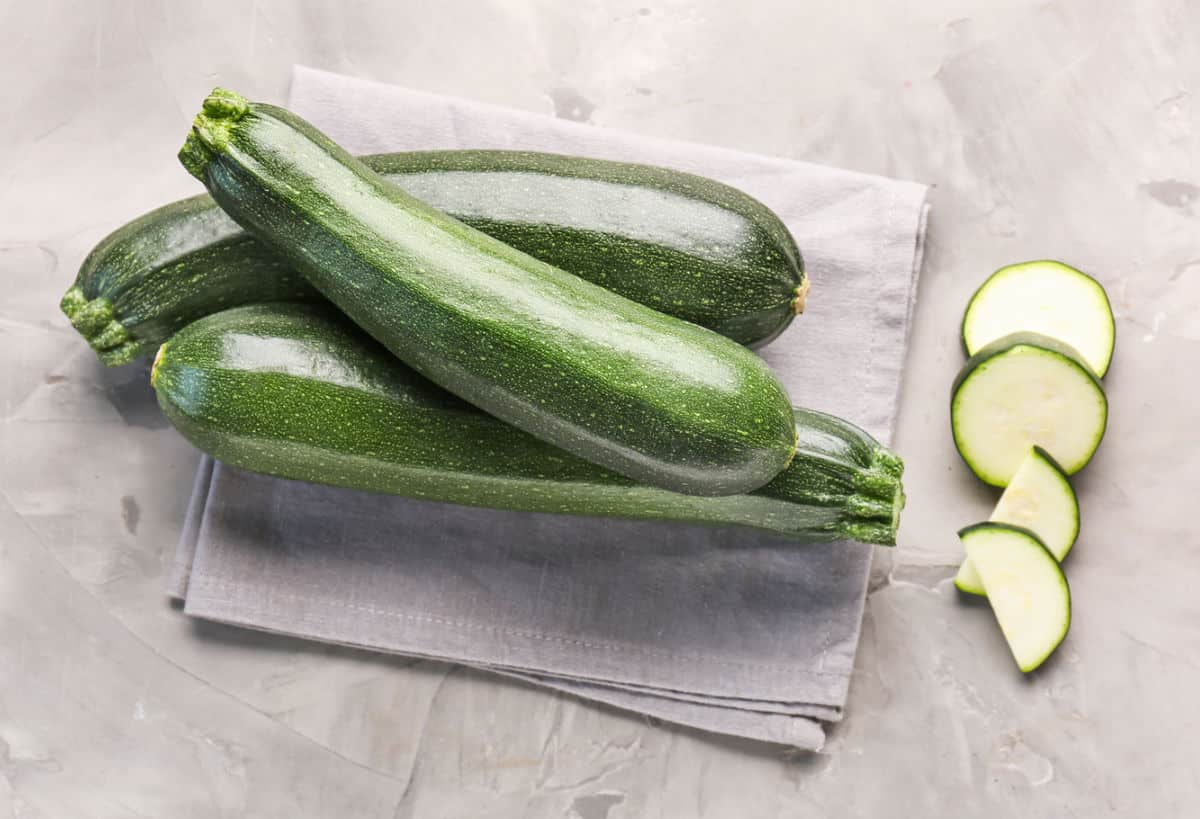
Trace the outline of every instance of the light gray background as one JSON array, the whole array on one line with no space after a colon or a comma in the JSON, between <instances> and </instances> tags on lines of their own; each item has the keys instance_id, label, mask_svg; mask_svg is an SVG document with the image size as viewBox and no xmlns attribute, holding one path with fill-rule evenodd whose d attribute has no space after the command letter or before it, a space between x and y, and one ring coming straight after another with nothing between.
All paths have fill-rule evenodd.
<instances>
[{"instance_id":1,"label":"light gray background","mask_svg":"<svg viewBox=\"0 0 1200 819\"><path fill-rule=\"evenodd\" d=\"M844 0L840 2L536 2L305 5L208 1L204 3L0 3L0 671L0 817L650 817L805 816L1182 817L1199 813L1200 543L1191 520L1200 483L1196 373L1200 368L1200 145L1197 140L1200 7L1188 0L1022 2L1010 0ZM197 188L172 156L200 99L218 81L259 99L283 100L292 62L663 136L691 139L934 183L932 221L897 443L908 462L909 505L896 552L880 552L845 723L833 729L825 754L811 755L700 734L438 664L384 658L192 622L167 606L161 594L196 457L157 415L142 366L104 372L54 306L88 248L120 221ZM1118 309L1118 351L1108 382L1113 411L1107 441L1079 484L1084 532L1069 565L1076 624L1049 667L1025 679L1014 669L987 608L960 602L948 581L959 555L954 530L987 515L992 499L956 461L946 423L946 389L961 359L956 332L962 304L982 276L1006 261L1058 255L1100 276Z\"/></svg>"}]
</instances>

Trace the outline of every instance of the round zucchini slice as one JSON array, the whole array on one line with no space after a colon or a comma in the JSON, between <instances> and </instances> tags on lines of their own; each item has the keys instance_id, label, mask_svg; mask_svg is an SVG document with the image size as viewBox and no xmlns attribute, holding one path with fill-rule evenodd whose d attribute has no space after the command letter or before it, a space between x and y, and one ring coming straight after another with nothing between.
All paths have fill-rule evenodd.
<instances>
[{"instance_id":1,"label":"round zucchini slice","mask_svg":"<svg viewBox=\"0 0 1200 819\"><path fill-rule=\"evenodd\" d=\"M1115 322L1108 296L1100 283L1083 272L1061 262L1045 260L1020 263L1000 268L979 287L968 304L961 327L963 344L968 355L972 355L995 340L1016 332L1034 332L1058 339L1079 351L1086 362L1098 376L1103 377L1109 368L1115 344Z\"/></svg>"},{"instance_id":2,"label":"round zucchini slice","mask_svg":"<svg viewBox=\"0 0 1200 819\"><path fill-rule=\"evenodd\" d=\"M964 461L981 480L998 487L1007 487L1033 445L1043 447L1068 475L1075 474L1089 462L1104 434L1107 421L1107 399L1098 378L1076 350L1054 339L1034 333L1014 333L985 346L967 361L953 385L951 401L951 424L955 444Z\"/></svg>"}]
</instances>

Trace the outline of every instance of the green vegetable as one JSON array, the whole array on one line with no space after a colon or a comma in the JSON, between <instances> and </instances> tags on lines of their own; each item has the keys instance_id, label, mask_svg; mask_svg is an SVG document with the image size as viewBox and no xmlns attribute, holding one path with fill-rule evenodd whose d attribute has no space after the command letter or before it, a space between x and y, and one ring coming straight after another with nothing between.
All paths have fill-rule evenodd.
<instances>
[{"instance_id":1,"label":"green vegetable","mask_svg":"<svg viewBox=\"0 0 1200 819\"><path fill-rule=\"evenodd\" d=\"M1057 560L1033 532L1007 524L987 522L965 528L958 533L967 554L981 577L988 599L1014 658L1022 671L1029 672L1039 667L1064 639L1071 623L1071 598L1068 583Z\"/></svg>"},{"instance_id":2,"label":"green vegetable","mask_svg":"<svg viewBox=\"0 0 1200 819\"><path fill-rule=\"evenodd\" d=\"M1033 332L1062 341L1077 350L1096 374L1103 378L1110 364L1115 344L1115 322L1108 296L1100 283L1083 272L1060 262L1042 260L1009 265L998 270L983 283L970 300L962 321L962 340L968 355L973 355L989 343L1015 332Z\"/></svg>"},{"instance_id":3,"label":"green vegetable","mask_svg":"<svg viewBox=\"0 0 1200 819\"><path fill-rule=\"evenodd\" d=\"M714 330L744 345L762 345L777 336L803 308L807 286L800 254L785 226L765 205L735 189L703 177L650 166L530 152L466 150L401 153L362 157L365 164L418 199L526 253L645 305ZM319 294L279 256L240 229L206 194L152 210L109 235L86 257L74 284L61 301L63 309L108 365L123 364L154 349L179 327L202 316L240 304L285 300L319 300Z\"/></svg>"},{"instance_id":4,"label":"green vegetable","mask_svg":"<svg viewBox=\"0 0 1200 819\"><path fill-rule=\"evenodd\" d=\"M107 366L121 365L149 352L179 328L204 315L242 303L287 300L314 300L320 297L302 277L260 243L249 238L205 195L176 202L145 214L108 235L85 258L75 282L62 299L59 306Z\"/></svg>"},{"instance_id":5,"label":"green vegetable","mask_svg":"<svg viewBox=\"0 0 1200 819\"><path fill-rule=\"evenodd\" d=\"M998 501L990 520L1019 526L1034 532L1060 563L1065 558L1077 539L1080 527L1079 508L1076 495L1065 472L1044 449L1035 445L1029 452ZM968 557L961 565L954 584L963 592L984 595L983 581Z\"/></svg>"},{"instance_id":6,"label":"green vegetable","mask_svg":"<svg viewBox=\"0 0 1200 819\"><path fill-rule=\"evenodd\" d=\"M793 416L785 389L757 355L713 332L636 303L529 256L430 207L388 183L298 117L272 106L249 102L232 92L217 90L206 101L179 156L228 214L294 264L319 291L397 356L432 381L515 426L583 458L648 484L699 495L733 494L762 487L787 466L797 446Z\"/></svg>"},{"instance_id":7,"label":"green vegetable","mask_svg":"<svg viewBox=\"0 0 1200 819\"><path fill-rule=\"evenodd\" d=\"M967 361L953 385L951 404L951 424L956 447L964 460L980 479L994 486L1006 486L1034 444L1042 447L1071 475L1087 465L1104 435L1107 419L1107 401L1101 383L1076 350L1054 339L1031 333L1016 333L985 346Z\"/></svg>"},{"instance_id":8,"label":"green vegetable","mask_svg":"<svg viewBox=\"0 0 1200 819\"><path fill-rule=\"evenodd\" d=\"M900 459L853 425L820 413L796 409L799 447L791 466L762 489L748 495L700 497L648 487L577 458L497 420L419 377L328 305L277 304L244 306L206 317L183 329L160 348L152 378L162 410L182 434L198 447L229 464L282 477L439 501L507 509L753 527L803 542L848 539L892 546L903 500Z\"/></svg>"}]
</instances>

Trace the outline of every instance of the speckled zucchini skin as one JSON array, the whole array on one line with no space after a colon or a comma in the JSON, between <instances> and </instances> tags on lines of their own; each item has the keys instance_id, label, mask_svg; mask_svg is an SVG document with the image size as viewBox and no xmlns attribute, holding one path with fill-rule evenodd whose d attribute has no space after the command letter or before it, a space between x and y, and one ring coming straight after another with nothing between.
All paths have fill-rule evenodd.
<instances>
[{"instance_id":1,"label":"speckled zucchini skin","mask_svg":"<svg viewBox=\"0 0 1200 819\"><path fill-rule=\"evenodd\" d=\"M648 487L575 457L507 425L433 385L402 364L332 308L321 304L249 305L215 314L189 325L164 344L155 363L153 381L163 411L180 432L196 446L229 464L281 477L425 499L516 510L747 526L806 542L848 539L893 546L902 497L900 459L853 425L824 414L796 409L799 448L790 466L765 487L749 495L698 497Z\"/></svg>"},{"instance_id":2,"label":"speckled zucchini skin","mask_svg":"<svg viewBox=\"0 0 1200 819\"><path fill-rule=\"evenodd\" d=\"M536 259L429 206L387 182L300 118L277 107L250 102L231 92L219 90L207 98L179 157L232 218L291 262L315 288L400 359L435 383L516 427L578 456L646 484L697 495L735 494L759 488L785 469L796 447L792 409L782 385L760 357L712 331L656 311Z\"/></svg>"},{"instance_id":3,"label":"speckled zucchini skin","mask_svg":"<svg viewBox=\"0 0 1200 819\"><path fill-rule=\"evenodd\" d=\"M738 190L706 178L651 166L540 153L493 150L463 150L396 153L362 157L365 164L420 200L535 257L653 308L711 329L745 345L758 346L776 337L802 308L806 286L801 255L787 229L766 206ZM157 208L122 227L101 241L85 260L61 305L108 365L119 365L152 351L179 327L206 314L242 304L281 300L319 301L320 295L280 257L246 233L205 194Z\"/></svg>"},{"instance_id":4,"label":"speckled zucchini skin","mask_svg":"<svg viewBox=\"0 0 1200 819\"><path fill-rule=\"evenodd\" d=\"M302 276L262 244L248 237L206 194L176 202L147 213L106 236L85 258L75 282L59 302L62 310L107 366L117 366L151 352L176 330L199 317L245 303L290 300L314 301L321 298Z\"/></svg>"}]
</instances>

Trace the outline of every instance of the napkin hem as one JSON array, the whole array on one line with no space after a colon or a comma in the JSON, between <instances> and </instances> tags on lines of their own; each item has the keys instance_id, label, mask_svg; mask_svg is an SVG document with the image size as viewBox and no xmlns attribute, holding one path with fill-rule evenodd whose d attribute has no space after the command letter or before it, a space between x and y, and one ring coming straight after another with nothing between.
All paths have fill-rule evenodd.
<instances>
[{"instance_id":1,"label":"napkin hem","mask_svg":"<svg viewBox=\"0 0 1200 819\"><path fill-rule=\"evenodd\" d=\"M612 642L576 639L562 634L510 628L458 619L447 618L423 612L398 610L386 607L366 606L339 600L326 599L294 593L276 591L271 593L272 598L280 597L304 602L312 605L342 608L414 622L467 630L491 632L496 634L621 653L640 654L682 662L707 663L719 666L776 670L815 676L842 677L842 672L813 670L786 663L765 663L735 660L721 660L708 656L680 654L660 649ZM189 583L189 596L193 588L252 589L258 594L257 586L240 582L202 577Z\"/></svg>"},{"instance_id":2,"label":"napkin hem","mask_svg":"<svg viewBox=\"0 0 1200 819\"><path fill-rule=\"evenodd\" d=\"M493 657L483 657L476 644L473 650L452 646L440 629L456 627L444 617L422 617L413 613L276 591L264 592L258 585L198 577L188 588L184 611L188 615L223 621L364 647L383 652L435 658L466 665L498 665L553 676L666 691L685 691L722 699L731 698L764 701L806 701L840 708L847 677L835 671L821 671L796 665L694 657L637 646L614 645L611 649L595 642L575 640L570 644L588 648L586 670L579 668L576 658L557 656L548 665L535 646L557 640L545 640L532 632L508 642L509 630L482 623L464 624L466 632L488 632L497 637L492 646ZM330 623L329 611L347 609L409 622L408 642L391 629L383 629L386 638L349 639ZM672 685L679 677L661 671L660 660L665 657L680 665L721 670L707 679L720 681L705 691ZM437 655L412 635L430 627L439 638ZM285 618L271 606L271 600L282 597L300 604L300 610L290 610ZM601 661L607 658L650 657L652 662L637 665L631 672L628 664ZM787 695L787 690L807 682L810 695L802 700ZM244 590L248 597L237 599L227 591Z\"/></svg>"},{"instance_id":3,"label":"napkin hem","mask_svg":"<svg viewBox=\"0 0 1200 819\"><path fill-rule=\"evenodd\" d=\"M372 634L363 632L353 639L329 624L338 620L328 616L330 611L345 611L351 604L264 590L256 586L201 578L192 582L183 611L189 615L372 649L388 653L428 657L471 666L498 666L567 679L607 682L644 689L685 690L704 696L755 700L763 702L807 702L841 708L847 681L842 674L783 664L756 664L724 660L710 662L698 657L678 664L717 672L699 677L710 683L701 690L693 685L684 689L682 675L656 661L634 665L614 661L618 658L645 657L643 652L590 651L581 658L570 656L546 656L535 647L545 642L534 637L511 640L493 628L488 657L475 645L458 646L447 637L446 626L440 623L429 625L411 617L389 618L406 620L411 626L406 635L397 635L389 621ZM270 601L280 595L302 605L283 616L271 608ZM254 603L217 593L222 590L245 589ZM808 687L802 699L789 695L799 684ZM425 628L433 629L423 641L418 635Z\"/></svg>"}]
</instances>

